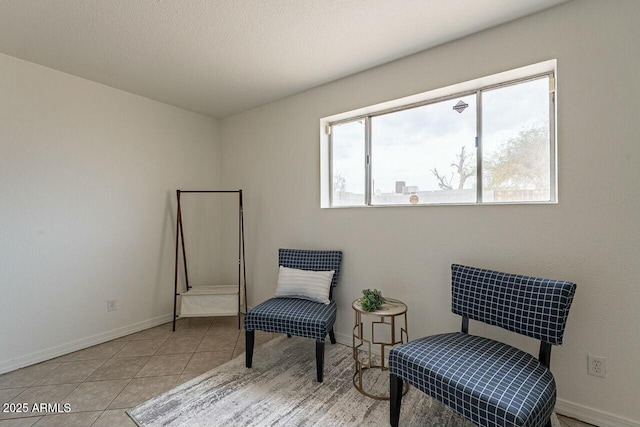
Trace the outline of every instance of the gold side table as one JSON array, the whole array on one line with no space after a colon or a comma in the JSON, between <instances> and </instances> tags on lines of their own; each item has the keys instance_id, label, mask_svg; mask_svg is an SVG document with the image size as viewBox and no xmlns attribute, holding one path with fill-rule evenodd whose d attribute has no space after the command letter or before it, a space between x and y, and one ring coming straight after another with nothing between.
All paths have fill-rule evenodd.
<instances>
[{"instance_id":1,"label":"gold side table","mask_svg":"<svg viewBox=\"0 0 640 427\"><path fill-rule=\"evenodd\" d=\"M364 395L377 400L389 400L389 395L375 395L366 390L363 385L363 374L367 369L378 368L386 372L388 368L385 364L385 347L391 347L408 342L407 321L407 308L406 304L398 300L390 298L385 298L385 303L376 311L368 312L363 309L358 298L351 304L355 314L355 324L353 330L353 356L355 363L355 372L353 376L353 383L356 389ZM362 315L378 317L379 321L371 321L371 334L365 337L365 330ZM372 345L380 345L381 365L374 365L372 358ZM376 340L376 329L387 328L388 340ZM396 327L396 320L403 320L404 325L400 325L399 334ZM408 390L408 385L405 381L404 395ZM359 357L359 352L364 354L364 358Z\"/></svg>"}]
</instances>

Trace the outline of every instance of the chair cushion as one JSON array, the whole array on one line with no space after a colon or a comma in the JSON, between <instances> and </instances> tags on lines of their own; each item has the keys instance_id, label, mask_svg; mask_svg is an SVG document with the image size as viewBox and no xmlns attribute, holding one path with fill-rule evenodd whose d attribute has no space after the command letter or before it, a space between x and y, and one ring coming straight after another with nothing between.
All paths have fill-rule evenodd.
<instances>
[{"instance_id":1,"label":"chair cushion","mask_svg":"<svg viewBox=\"0 0 640 427\"><path fill-rule=\"evenodd\" d=\"M561 345L568 315L576 289L576 284L571 282L519 275L453 264L452 268L452 312L476 320L493 325L555 345Z\"/></svg>"},{"instance_id":2,"label":"chair cushion","mask_svg":"<svg viewBox=\"0 0 640 427\"><path fill-rule=\"evenodd\" d=\"M482 426L544 426L554 408L556 396L556 386L552 373L533 356L511 346L486 338L460 333L451 333L432 336L413 341L392 349L389 356L389 368L391 372L432 397L449 406L476 424Z\"/></svg>"},{"instance_id":3,"label":"chair cushion","mask_svg":"<svg viewBox=\"0 0 640 427\"><path fill-rule=\"evenodd\" d=\"M321 271L328 271L332 270L335 272L332 278L331 285L333 287L337 286L340 272L342 256L342 252L334 250L313 250L291 249L279 249L279 265L289 268L306 270Z\"/></svg>"},{"instance_id":4,"label":"chair cushion","mask_svg":"<svg viewBox=\"0 0 640 427\"><path fill-rule=\"evenodd\" d=\"M247 331L258 330L269 332L288 334L316 339L323 341L335 322L337 308L335 302L324 304L296 298L272 298L260 304L252 309L245 315L244 326Z\"/></svg>"},{"instance_id":5,"label":"chair cushion","mask_svg":"<svg viewBox=\"0 0 640 427\"><path fill-rule=\"evenodd\" d=\"M326 304L330 303L329 297L332 278L335 272L334 270L328 271L318 271L294 269L280 266L275 297L288 297L305 299L316 302Z\"/></svg>"}]
</instances>

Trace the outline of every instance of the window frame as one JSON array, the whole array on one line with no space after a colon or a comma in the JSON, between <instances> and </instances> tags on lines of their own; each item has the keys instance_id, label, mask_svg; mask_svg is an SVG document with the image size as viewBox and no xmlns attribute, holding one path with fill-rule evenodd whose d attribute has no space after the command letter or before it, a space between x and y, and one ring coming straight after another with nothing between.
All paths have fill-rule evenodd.
<instances>
[{"instance_id":1,"label":"window frame","mask_svg":"<svg viewBox=\"0 0 640 427\"><path fill-rule=\"evenodd\" d=\"M488 84L484 80L491 80L495 75L467 82L475 87L458 91L454 90L466 84L459 84L381 104L327 118L321 119L321 149L328 156L328 167L321 167L321 180L324 171L328 171L328 187L321 186L321 208L348 208L424 206L487 205L558 204L557 185L556 104L556 61L552 60L497 75L504 77ZM372 155L371 118L464 97L474 95L476 100L476 202L403 204L372 204L372 164L375 160ZM482 151L483 146L482 119L482 93L488 91L516 85L549 77L549 175L550 179L549 200L535 201L492 202L483 200ZM364 204L333 206L333 126L359 121L364 120L365 146L363 164L365 171L365 185ZM541 67L542 65L545 71L530 72L516 77L512 76L522 70ZM438 96L428 95L443 90L448 93ZM413 102L401 102L416 97L423 98ZM486 84L472 85L477 82ZM321 154L321 163L325 160ZM386 104L396 104L391 106Z\"/></svg>"}]
</instances>

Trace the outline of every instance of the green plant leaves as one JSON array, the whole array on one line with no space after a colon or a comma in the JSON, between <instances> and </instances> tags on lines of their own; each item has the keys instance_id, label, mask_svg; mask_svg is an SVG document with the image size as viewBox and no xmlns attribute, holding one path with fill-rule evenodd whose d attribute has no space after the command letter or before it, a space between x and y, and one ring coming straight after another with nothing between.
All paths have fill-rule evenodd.
<instances>
[{"instance_id":1,"label":"green plant leaves","mask_svg":"<svg viewBox=\"0 0 640 427\"><path fill-rule=\"evenodd\" d=\"M382 292L378 290L374 289L362 289L363 296L360 300L361 305L363 310L370 312L377 310L381 307L385 300L382 296Z\"/></svg>"}]
</instances>

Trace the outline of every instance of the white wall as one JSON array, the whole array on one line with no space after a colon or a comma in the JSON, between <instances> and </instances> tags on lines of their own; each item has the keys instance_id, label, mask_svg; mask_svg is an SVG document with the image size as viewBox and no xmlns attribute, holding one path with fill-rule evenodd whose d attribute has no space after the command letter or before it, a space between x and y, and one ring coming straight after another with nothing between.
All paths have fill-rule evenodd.
<instances>
[{"instance_id":1,"label":"white wall","mask_svg":"<svg viewBox=\"0 0 640 427\"><path fill-rule=\"evenodd\" d=\"M2 308L0 312L0 373L170 319L172 309L175 203L175 189L214 187L219 184L220 168L218 128L215 120L4 55L0 55L0 279ZM118 299L118 311L106 313L106 299Z\"/></svg>"},{"instance_id":2,"label":"white wall","mask_svg":"<svg viewBox=\"0 0 640 427\"><path fill-rule=\"evenodd\" d=\"M409 330L411 338L459 329L459 319L450 313L450 264L454 262L518 273L576 281L578 288L567 326L564 345L553 349L551 365L559 386L559 411L605 425L640 424L640 289L639 234L640 130L637 117L640 111L640 49L639 2L631 0L611 2L577 1L362 73L226 119L221 121L225 184L246 189L247 250L249 274L249 306L274 295L278 247L331 248L344 250L343 275L336 295L339 305L337 332L344 339L350 335L353 321L350 305L363 288L375 288L409 303ZM326 116L554 58L558 59L559 204L539 206L449 206L412 208L320 209L319 154L319 119ZM508 341L536 354L538 343L473 323L471 331ZM606 356L609 369L605 379L587 376L587 353Z\"/></svg>"}]
</instances>

